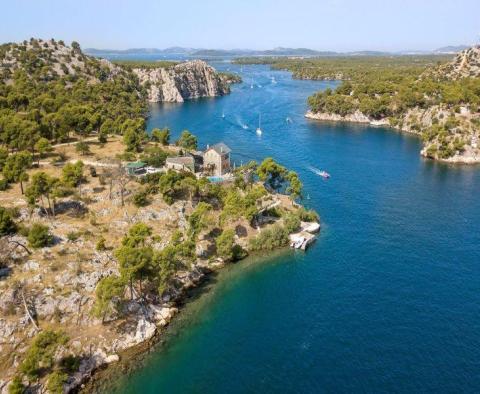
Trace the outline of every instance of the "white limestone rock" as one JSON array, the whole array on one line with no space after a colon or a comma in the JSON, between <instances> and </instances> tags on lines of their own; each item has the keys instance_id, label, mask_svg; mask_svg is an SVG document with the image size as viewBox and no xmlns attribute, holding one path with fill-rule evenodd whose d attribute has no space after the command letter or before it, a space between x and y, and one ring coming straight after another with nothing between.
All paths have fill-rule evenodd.
<instances>
[{"instance_id":1,"label":"white limestone rock","mask_svg":"<svg viewBox=\"0 0 480 394\"><path fill-rule=\"evenodd\" d=\"M149 69L137 68L133 70L142 85L148 84L148 100L151 102L182 102L188 99L193 99L203 97L212 97L224 95L230 92L229 84L220 77L213 67L209 66L206 62L199 60L193 60L176 65L170 68L163 68Z\"/></svg>"}]
</instances>

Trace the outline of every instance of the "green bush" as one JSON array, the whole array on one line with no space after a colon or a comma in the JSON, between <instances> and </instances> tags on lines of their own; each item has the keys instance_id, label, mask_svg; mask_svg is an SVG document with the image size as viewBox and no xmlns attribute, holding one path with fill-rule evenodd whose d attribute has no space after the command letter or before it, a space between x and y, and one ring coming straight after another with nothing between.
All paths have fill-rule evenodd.
<instances>
[{"instance_id":1,"label":"green bush","mask_svg":"<svg viewBox=\"0 0 480 394\"><path fill-rule=\"evenodd\" d=\"M88 143L81 141L75 145L75 150L82 155L87 155L91 153Z\"/></svg>"},{"instance_id":2,"label":"green bush","mask_svg":"<svg viewBox=\"0 0 480 394\"><path fill-rule=\"evenodd\" d=\"M75 163L68 163L63 167L62 172L62 180L67 186L71 187L75 187L79 185L84 179L83 173L84 165L82 161L78 161Z\"/></svg>"},{"instance_id":3,"label":"green bush","mask_svg":"<svg viewBox=\"0 0 480 394\"><path fill-rule=\"evenodd\" d=\"M16 375L12 380L9 386L8 387L8 393L11 394L23 394L25 391L26 387L23 385L22 380L20 376Z\"/></svg>"},{"instance_id":4,"label":"green bush","mask_svg":"<svg viewBox=\"0 0 480 394\"><path fill-rule=\"evenodd\" d=\"M319 215L313 210L308 210L304 207L300 207L297 212L298 217L301 221L310 222L318 222L319 220Z\"/></svg>"},{"instance_id":5,"label":"green bush","mask_svg":"<svg viewBox=\"0 0 480 394\"><path fill-rule=\"evenodd\" d=\"M34 248L39 248L48 246L52 245L53 241L53 237L49 230L49 227L38 223L33 224L28 233L28 237L27 238L30 246Z\"/></svg>"},{"instance_id":6,"label":"green bush","mask_svg":"<svg viewBox=\"0 0 480 394\"><path fill-rule=\"evenodd\" d=\"M288 231L283 227L277 224L276 224L270 228L265 229L258 235L250 240L250 246L251 250L257 251L262 250L272 250L276 248L285 246L289 243Z\"/></svg>"},{"instance_id":7,"label":"green bush","mask_svg":"<svg viewBox=\"0 0 480 394\"><path fill-rule=\"evenodd\" d=\"M65 357L60 361L60 366L65 372L70 373L77 371L80 365L80 358L76 356L72 355L69 355Z\"/></svg>"},{"instance_id":8,"label":"green bush","mask_svg":"<svg viewBox=\"0 0 480 394\"><path fill-rule=\"evenodd\" d=\"M116 158L123 161L135 161L136 159L136 154L133 152L129 152L128 151L118 154L116 154Z\"/></svg>"},{"instance_id":9,"label":"green bush","mask_svg":"<svg viewBox=\"0 0 480 394\"><path fill-rule=\"evenodd\" d=\"M159 147L150 147L145 150L145 154L141 155L141 160L147 164L149 166L155 167L158 168L162 167L165 163L168 154Z\"/></svg>"},{"instance_id":10,"label":"green bush","mask_svg":"<svg viewBox=\"0 0 480 394\"><path fill-rule=\"evenodd\" d=\"M67 240L71 242L74 242L80 238L80 233L75 231L70 231L72 232L67 233Z\"/></svg>"},{"instance_id":11,"label":"green bush","mask_svg":"<svg viewBox=\"0 0 480 394\"><path fill-rule=\"evenodd\" d=\"M13 221L11 213L6 209L5 208L0 206L0 236L11 234L15 233L17 231L17 227L14 221Z\"/></svg>"},{"instance_id":12,"label":"green bush","mask_svg":"<svg viewBox=\"0 0 480 394\"><path fill-rule=\"evenodd\" d=\"M54 356L58 346L65 344L68 340L64 333L50 330L46 330L39 333L35 338L26 353L25 359L22 362L19 367L20 372L24 373L28 377L32 379L39 377L42 370L48 370L52 368L54 364Z\"/></svg>"},{"instance_id":13,"label":"green bush","mask_svg":"<svg viewBox=\"0 0 480 394\"><path fill-rule=\"evenodd\" d=\"M0 179L0 191L5 191L9 188L9 184L8 180L4 179Z\"/></svg>"},{"instance_id":14,"label":"green bush","mask_svg":"<svg viewBox=\"0 0 480 394\"><path fill-rule=\"evenodd\" d=\"M104 237L101 237L96 244L96 250L99 251L105 251L107 249L106 245L106 241Z\"/></svg>"},{"instance_id":15,"label":"green bush","mask_svg":"<svg viewBox=\"0 0 480 394\"><path fill-rule=\"evenodd\" d=\"M163 145L167 145L169 144L170 136L170 130L167 128L162 129L154 128L151 133L151 137L150 137L152 141L161 143Z\"/></svg>"},{"instance_id":16,"label":"green bush","mask_svg":"<svg viewBox=\"0 0 480 394\"><path fill-rule=\"evenodd\" d=\"M189 150L193 150L197 149L197 137L189 132L188 130L183 130L185 131L182 131L181 135L178 141L177 140L177 145L185 149Z\"/></svg>"},{"instance_id":17,"label":"green bush","mask_svg":"<svg viewBox=\"0 0 480 394\"><path fill-rule=\"evenodd\" d=\"M227 261L232 260L234 255L233 252L233 248L235 244L234 236L235 234L234 230L229 229L223 231L216 239L216 243L217 255Z\"/></svg>"},{"instance_id":18,"label":"green bush","mask_svg":"<svg viewBox=\"0 0 480 394\"><path fill-rule=\"evenodd\" d=\"M149 204L148 194L146 190L141 190L139 191L133 195L133 202L135 206L139 207L143 207Z\"/></svg>"},{"instance_id":19,"label":"green bush","mask_svg":"<svg viewBox=\"0 0 480 394\"><path fill-rule=\"evenodd\" d=\"M300 226L301 222L299 216L294 213L289 212L285 215L284 220L284 226L288 233L292 233L296 231Z\"/></svg>"},{"instance_id":20,"label":"green bush","mask_svg":"<svg viewBox=\"0 0 480 394\"><path fill-rule=\"evenodd\" d=\"M50 394L63 394L64 390L63 387L66 382L67 382L68 377L67 373L57 370L53 372L48 376L47 388Z\"/></svg>"}]
</instances>

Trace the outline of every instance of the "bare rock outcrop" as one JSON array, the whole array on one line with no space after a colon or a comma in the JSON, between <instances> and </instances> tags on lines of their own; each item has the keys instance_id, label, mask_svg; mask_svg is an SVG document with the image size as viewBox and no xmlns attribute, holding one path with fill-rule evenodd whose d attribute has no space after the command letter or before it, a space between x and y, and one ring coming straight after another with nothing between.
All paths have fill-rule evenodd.
<instances>
[{"instance_id":1,"label":"bare rock outcrop","mask_svg":"<svg viewBox=\"0 0 480 394\"><path fill-rule=\"evenodd\" d=\"M179 64L169 68L156 68L152 69L136 68L133 71L138 77L141 84L147 88L148 94L148 100L151 102L182 102L185 100L206 97L222 96L230 92L229 84L225 80L216 70L205 62L200 60L195 60Z\"/></svg>"}]
</instances>

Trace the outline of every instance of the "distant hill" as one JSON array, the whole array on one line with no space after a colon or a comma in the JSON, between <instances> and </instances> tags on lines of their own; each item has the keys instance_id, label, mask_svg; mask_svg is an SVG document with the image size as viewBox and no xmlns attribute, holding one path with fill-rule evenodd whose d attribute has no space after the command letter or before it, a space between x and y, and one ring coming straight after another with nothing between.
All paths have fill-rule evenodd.
<instances>
[{"instance_id":1,"label":"distant hill","mask_svg":"<svg viewBox=\"0 0 480 394\"><path fill-rule=\"evenodd\" d=\"M436 49L433 51L434 53L443 54L452 54L457 53L469 48L469 46L465 45L458 45L456 46L447 46Z\"/></svg>"},{"instance_id":2,"label":"distant hill","mask_svg":"<svg viewBox=\"0 0 480 394\"><path fill-rule=\"evenodd\" d=\"M217 49L199 48L171 47L163 49L153 48L134 48L121 50L88 48L84 50L85 53L91 55L99 57L120 57L123 55L130 57L133 55L157 55L162 57L175 56L194 58L209 58L222 57L226 58L237 57L259 57L266 56L279 57L283 56L298 57L314 57L337 56L387 56L431 54L452 54L460 52L468 48L468 46L460 45L456 46L446 46L430 51L421 51L417 50L392 52L384 51L366 50L345 52L327 51L322 51L306 48L300 48L278 47L271 49L264 50L242 49Z\"/></svg>"},{"instance_id":3,"label":"distant hill","mask_svg":"<svg viewBox=\"0 0 480 394\"><path fill-rule=\"evenodd\" d=\"M134 54L155 55L155 54L162 55L187 55L193 52L197 51L197 49L190 48L176 47L170 47L165 49L149 48L133 48L121 50L108 49L104 49L88 48L84 49L84 53L94 56L111 55L130 55Z\"/></svg>"},{"instance_id":4,"label":"distant hill","mask_svg":"<svg viewBox=\"0 0 480 394\"><path fill-rule=\"evenodd\" d=\"M464 78L480 78L480 46L475 46L466 49L458 53L451 62L439 66L431 70L425 72L424 76L434 77L438 79L443 79L456 80Z\"/></svg>"},{"instance_id":5,"label":"distant hill","mask_svg":"<svg viewBox=\"0 0 480 394\"><path fill-rule=\"evenodd\" d=\"M251 56L302 56L306 57L319 56L334 56L340 54L333 51L319 51L306 48L288 48L280 47L268 50L236 49L207 49L193 48L172 47L164 49L148 48L134 48L122 50L87 48L83 52L93 56L119 56L124 55L128 56L135 55L157 55L161 56L176 55L181 55L189 57L228 57Z\"/></svg>"}]
</instances>

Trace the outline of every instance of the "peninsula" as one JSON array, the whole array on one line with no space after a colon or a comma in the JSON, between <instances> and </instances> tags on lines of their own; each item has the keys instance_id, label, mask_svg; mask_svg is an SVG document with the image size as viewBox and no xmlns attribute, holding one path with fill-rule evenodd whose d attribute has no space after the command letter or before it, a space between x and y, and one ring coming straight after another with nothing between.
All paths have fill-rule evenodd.
<instances>
[{"instance_id":1,"label":"peninsula","mask_svg":"<svg viewBox=\"0 0 480 394\"><path fill-rule=\"evenodd\" d=\"M444 55L372 56L295 59L249 58L236 60L240 64L253 63L270 64L273 69L285 69L292 72L293 78L337 81L343 81L335 90L329 89L315 94L308 98L309 110L305 117L316 120L356 122L389 127L417 135L422 138L424 144L421 154L426 157L445 162L471 164L480 163L480 47L472 47L464 50L456 55L453 60Z\"/></svg>"},{"instance_id":2,"label":"peninsula","mask_svg":"<svg viewBox=\"0 0 480 394\"><path fill-rule=\"evenodd\" d=\"M173 142L168 128L145 131L149 91L131 69L84 55L77 43L67 46L61 41L32 40L19 44L7 44L0 47L0 257L0 393L43 392L58 393L76 390L101 366L118 361L126 350L149 340L178 313L179 303L190 288L198 285L213 271L257 251L287 247L291 241L289 235L318 231L318 215L296 203L302 192L302 184L297 175L270 158L238 167L231 161L231 148L219 141L212 141L212 145L200 148L196 136L186 130ZM210 74L212 70L197 62L195 66ZM182 88L188 90L188 78Z\"/></svg>"}]
</instances>

